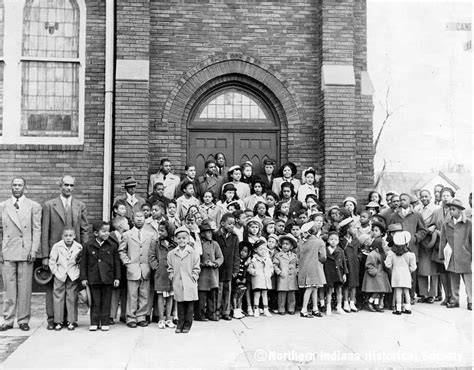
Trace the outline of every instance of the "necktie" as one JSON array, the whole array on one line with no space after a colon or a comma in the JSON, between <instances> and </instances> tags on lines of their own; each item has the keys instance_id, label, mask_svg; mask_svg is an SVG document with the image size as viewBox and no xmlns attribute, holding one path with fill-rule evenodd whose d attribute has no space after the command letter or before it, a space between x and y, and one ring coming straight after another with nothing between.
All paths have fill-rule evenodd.
<instances>
[{"instance_id":1,"label":"necktie","mask_svg":"<svg viewBox=\"0 0 474 370\"><path fill-rule=\"evenodd\" d=\"M19 203L17 198L15 204L14 202L14 206L18 211L19 207Z\"/></svg>"},{"instance_id":2,"label":"necktie","mask_svg":"<svg viewBox=\"0 0 474 370\"><path fill-rule=\"evenodd\" d=\"M65 211L66 223L67 226L71 226L72 224L71 215L70 200L71 199L66 199L64 207L65 207Z\"/></svg>"},{"instance_id":3,"label":"necktie","mask_svg":"<svg viewBox=\"0 0 474 370\"><path fill-rule=\"evenodd\" d=\"M141 231L142 230L138 229L138 239L141 243Z\"/></svg>"}]
</instances>

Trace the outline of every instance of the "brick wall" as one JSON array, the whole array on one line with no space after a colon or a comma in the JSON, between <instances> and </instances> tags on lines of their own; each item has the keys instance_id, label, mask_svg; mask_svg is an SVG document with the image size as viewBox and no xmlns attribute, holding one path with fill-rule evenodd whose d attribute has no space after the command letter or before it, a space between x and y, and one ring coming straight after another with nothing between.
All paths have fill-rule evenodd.
<instances>
[{"instance_id":1,"label":"brick wall","mask_svg":"<svg viewBox=\"0 0 474 370\"><path fill-rule=\"evenodd\" d=\"M185 73L207 59L230 53L240 54L258 60L260 64L277 73L280 77L284 87L292 91L292 96L296 103L295 109L300 122L288 131L288 146L282 149L282 153L287 152L288 158L301 167L310 165L319 167L317 137L317 126L320 72L318 56L319 41L316 32L318 25L318 9L314 1L286 1L261 2L257 1L212 2L204 1L155 1L151 3L150 88L150 118L152 122L150 136L150 172L156 172L160 158L166 156L175 161L178 173L183 169L185 161L186 140L183 136L183 122L161 122L169 95L179 83Z\"/></svg>"},{"instance_id":2,"label":"brick wall","mask_svg":"<svg viewBox=\"0 0 474 370\"><path fill-rule=\"evenodd\" d=\"M102 190L103 154L104 91L105 61L105 2L92 1L86 1L87 11L85 90L85 112L84 145L79 146L9 145L0 145L0 200L11 196L10 182L12 177L17 175L25 177L28 183L28 197L41 203L59 195L58 179L67 173L76 177L76 197L86 202L90 221L102 219Z\"/></svg>"}]
</instances>

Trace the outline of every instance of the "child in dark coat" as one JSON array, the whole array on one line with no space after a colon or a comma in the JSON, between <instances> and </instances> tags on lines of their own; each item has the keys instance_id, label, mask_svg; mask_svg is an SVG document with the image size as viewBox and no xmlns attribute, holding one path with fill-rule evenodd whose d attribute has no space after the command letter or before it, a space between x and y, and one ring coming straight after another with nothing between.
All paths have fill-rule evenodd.
<instances>
[{"instance_id":1,"label":"child in dark coat","mask_svg":"<svg viewBox=\"0 0 474 370\"><path fill-rule=\"evenodd\" d=\"M357 312L356 303L357 288L360 286L359 273L360 261L359 242L355 235L355 221L350 217L340 222L340 246L343 250L345 255L348 272L346 281L343 286L343 295L344 301L343 310L346 312Z\"/></svg>"},{"instance_id":2,"label":"child in dark coat","mask_svg":"<svg viewBox=\"0 0 474 370\"><path fill-rule=\"evenodd\" d=\"M200 225L200 234L202 246L202 254L200 257L200 264L201 270L198 282L199 309L195 316L195 320L200 321L206 321L209 319L217 321L216 307L217 303L217 296L219 285L219 271L218 269L222 264L224 260L221 250L218 243L212 239L212 225L206 220Z\"/></svg>"},{"instance_id":3,"label":"child in dark coat","mask_svg":"<svg viewBox=\"0 0 474 370\"><path fill-rule=\"evenodd\" d=\"M91 304L90 313L91 324L89 330L96 331L100 325L102 331L109 331L109 319L112 294L112 289L119 286L121 275L121 268L120 261L116 244L109 240L110 226L108 222L101 221L93 224L93 231L95 238L85 245L82 252L80 268L80 278L83 286L89 286L92 300Z\"/></svg>"},{"instance_id":4,"label":"child in dark coat","mask_svg":"<svg viewBox=\"0 0 474 370\"><path fill-rule=\"evenodd\" d=\"M336 312L340 314L344 312L342 308L342 285L346 282L348 271L344 252L339 245L339 234L335 230L328 233L327 255L326 253L327 258L324 266L324 270L326 279L326 314L331 316L331 304L332 294L336 291L336 299L337 303L336 308Z\"/></svg>"},{"instance_id":5,"label":"child in dark coat","mask_svg":"<svg viewBox=\"0 0 474 370\"><path fill-rule=\"evenodd\" d=\"M154 288L157 294L158 322L158 328L162 329L175 327L172 319L174 300L174 295L172 286L167 269L168 268L167 257L168 253L176 247L176 243L172 240L173 230L174 227L166 221L161 221L158 226L158 239L154 239L151 244L149 252L149 263L154 275ZM166 315L165 312L165 305L166 307Z\"/></svg>"},{"instance_id":6,"label":"child in dark coat","mask_svg":"<svg viewBox=\"0 0 474 370\"><path fill-rule=\"evenodd\" d=\"M241 242L239 246L240 250L240 259L239 270L237 274L232 281L232 295L233 317L237 319L240 319L246 316L242 313L242 304L243 298L246 293L247 289L247 269L251 261L250 254L251 245L247 242ZM246 302L252 311L251 306L251 302Z\"/></svg>"}]
</instances>

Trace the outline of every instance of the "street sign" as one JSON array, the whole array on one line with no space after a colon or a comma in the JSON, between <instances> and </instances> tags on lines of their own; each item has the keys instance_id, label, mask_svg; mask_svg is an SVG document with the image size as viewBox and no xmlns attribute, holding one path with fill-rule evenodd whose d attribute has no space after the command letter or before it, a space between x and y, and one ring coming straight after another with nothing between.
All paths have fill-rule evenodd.
<instances>
[{"instance_id":1,"label":"street sign","mask_svg":"<svg viewBox=\"0 0 474 370\"><path fill-rule=\"evenodd\" d=\"M471 31L471 23L469 22L449 22L447 23L446 24L446 30L451 31Z\"/></svg>"}]
</instances>

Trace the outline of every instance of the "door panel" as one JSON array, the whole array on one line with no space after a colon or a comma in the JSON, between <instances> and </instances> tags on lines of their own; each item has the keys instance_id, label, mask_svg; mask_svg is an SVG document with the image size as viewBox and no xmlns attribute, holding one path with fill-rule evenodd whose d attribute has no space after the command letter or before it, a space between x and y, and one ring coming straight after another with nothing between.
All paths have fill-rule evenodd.
<instances>
[{"instance_id":1,"label":"door panel","mask_svg":"<svg viewBox=\"0 0 474 370\"><path fill-rule=\"evenodd\" d=\"M262 164L265 159L271 158L279 162L278 149L278 134L275 132L245 132L241 133L225 132L189 131L188 164L196 163L197 174L200 175L204 172L204 163L218 152L223 152L227 160L227 167L236 164L240 165L246 161L250 161L254 164L254 173L260 173Z\"/></svg>"},{"instance_id":2,"label":"door panel","mask_svg":"<svg viewBox=\"0 0 474 370\"><path fill-rule=\"evenodd\" d=\"M219 132L195 132L189 131L188 164L196 164L196 170L198 175L202 175L204 172L204 165L207 160L213 159L215 154L219 152L223 152L228 162L233 164L233 153L232 149L233 145L233 139L232 134Z\"/></svg>"},{"instance_id":3,"label":"door panel","mask_svg":"<svg viewBox=\"0 0 474 370\"><path fill-rule=\"evenodd\" d=\"M236 164L241 164L246 161L250 161L254 164L254 173L260 173L262 168L262 164L265 159L270 158L278 161L277 133L273 132L250 132L248 133L234 133L234 160Z\"/></svg>"}]
</instances>

